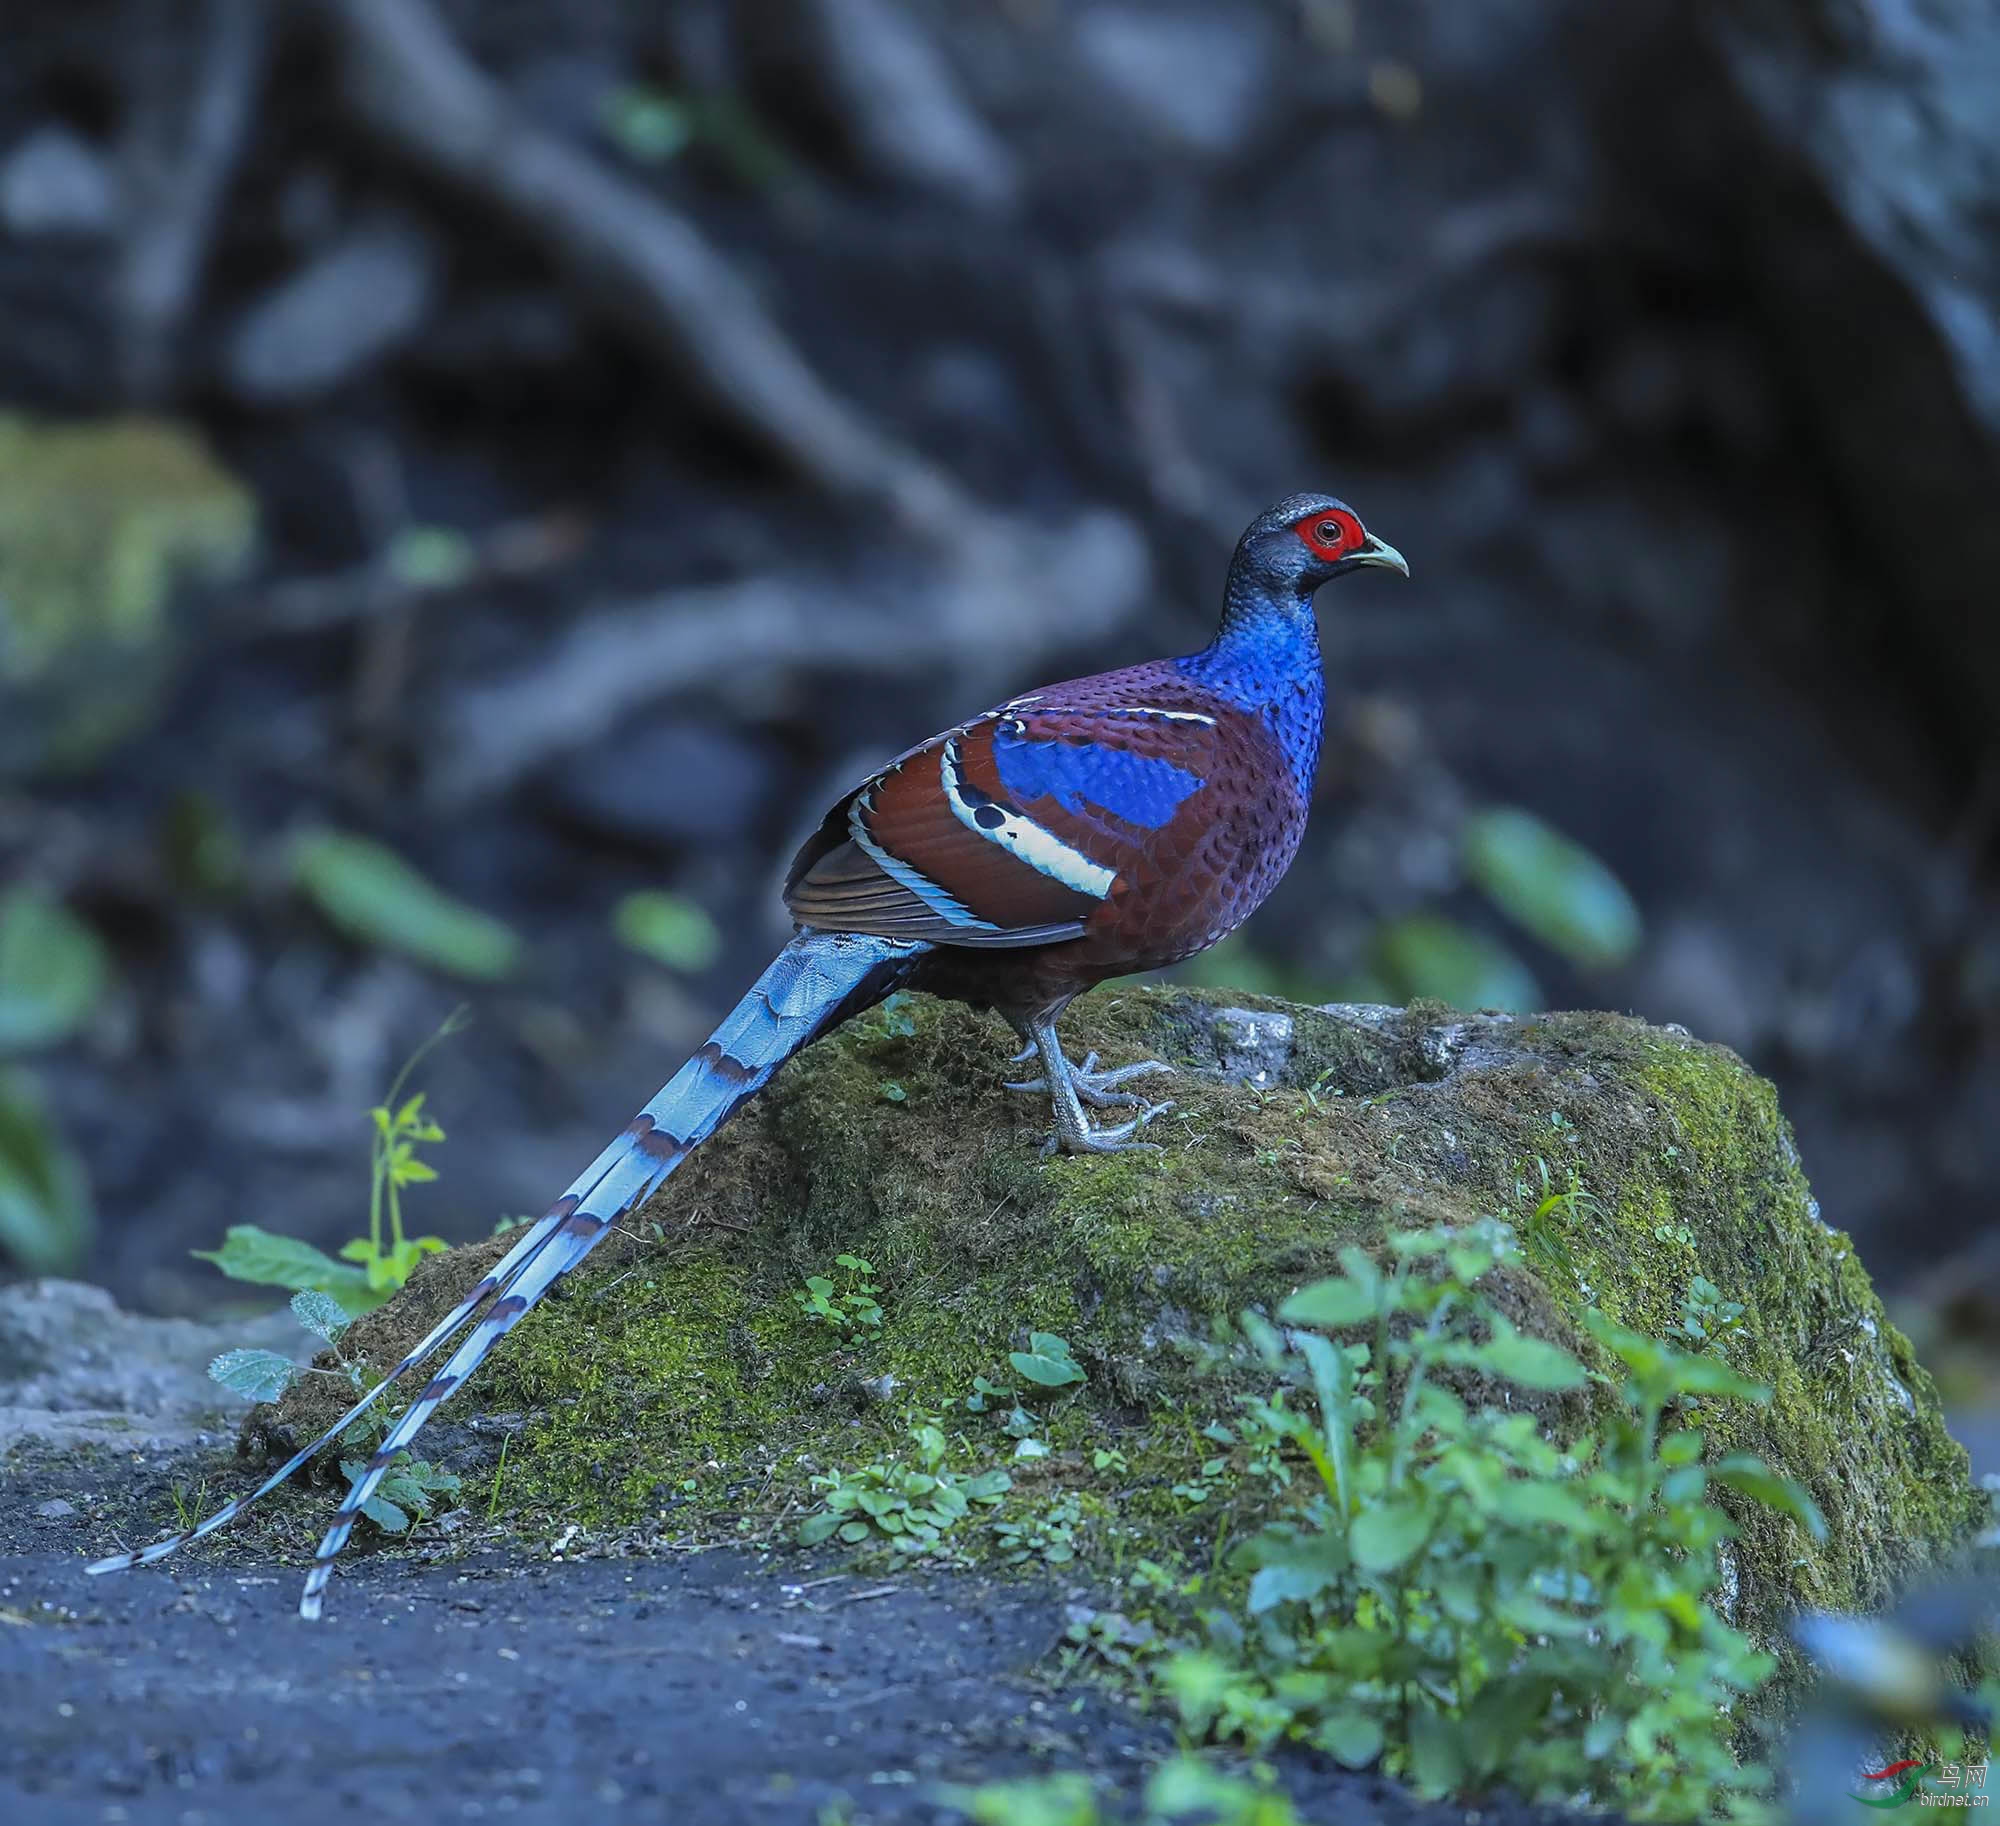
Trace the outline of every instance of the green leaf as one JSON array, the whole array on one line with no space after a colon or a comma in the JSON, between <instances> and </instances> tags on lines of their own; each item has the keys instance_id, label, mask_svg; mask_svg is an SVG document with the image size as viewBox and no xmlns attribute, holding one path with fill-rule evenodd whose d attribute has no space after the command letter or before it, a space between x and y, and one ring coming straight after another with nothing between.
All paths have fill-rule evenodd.
<instances>
[{"instance_id":1,"label":"green leaf","mask_svg":"<svg viewBox=\"0 0 2000 1826\"><path fill-rule=\"evenodd\" d=\"M1571 1534L1585 1535L1598 1525L1590 1506L1562 1486L1534 1479L1509 1479L1494 1492L1486 1507L1498 1519L1525 1530L1554 1527Z\"/></svg>"},{"instance_id":2,"label":"green leaf","mask_svg":"<svg viewBox=\"0 0 2000 1826\"><path fill-rule=\"evenodd\" d=\"M1440 1799L1456 1793L1465 1782L1466 1768L1455 1722L1421 1706L1410 1716L1409 1776L1412 1786L1428 1798Z\"/></svg>"},{"instance_id":3,"label":"green leaf","mask_svg":"<svg viewBox=\"0 0 2000 1826\"><path fill-rule=\"evenodd\" d=\"M1598 858L1523 809L1497 806L1468 818L1461 839L1465 871L1500 909L1526 930L1582 968L1608 968L1626 961L1638 947L1643 931L1639 909L1623 885Z\"/></svg>"},{"instance_id":4,"label":"green leaf","mask_svg":"<svg viewBox=\"0 0 2000 1826\"><path fill-rule=\"evenodd\" d=\"M714 921L705 910L693 901L666 892L640 891L623 896L613 912L615 934L626 946L672 969L684 972L701 971L714 963L722 950L722 938Z\"/></svg>"},{"instance_id":5,"label":"green leaf","mask_svg":"<svg viewBox=\"0 0 2000 1826\"><path fill-rule=\"evenodd\" d=\"M1705 1496L1709 1480L1708 1470L1699 1464L1687 1464L1673 1468L1661 1482L1659 1494L1661 1503L1670 1507L1683 1504L1699 1503Z\"/></svg>"},{"instance_id":6,"label":"green leaf","mask_svg":"<svg viewBox=\"0 0 2000 1826\"><path fill-rule=\"evenodd\" d=\"M69 1273L79 1265L95 1225L84 1167L51 1122L30 1080L19 1072L0 1072L0 1250L30 1274Z\"/></svg>"},{"instance_id":7,"label":"green leaf","mask_svg":"<svg viewBox=\"0 0 2000 1826\"><path fill-rule=\"evenodd\" d=\"M411 1516L378 1490L361 1508L361 1513L386 1533L403 1534L411 1525ZM354 1460L341 1462L342 1473L347 1478L350 1488L359 1483L367 1471L366 1461Z\"/></svg>"},{"instance_id":8,"label":"green leaf","mask_svg":"<svg viewBox=\"0 0 2000 1826\"><path fill-rule=\"evenodd\" d=\"M1805 1527L1815 1542L1823 1542L1829 1533L1823 1514L1801 1481L1772 1471L1761 1459L1746 1453L1729 1453L1709 1469L1710 1479L1734 1489L1776 1511L1792 1516Z\"/></svg>"},{"instance_id":9,"label":"green leaf","mask_svg":"<svg viewBox=\"0 0 2000 1826\"><path fill-rule=\"evenodd\" d=\"M103 993L109 974L107 955L97 935L59 902L29 887L16 887L0 897L0 1054L54 1044L68 1038L86 1021Z\"/></svg>"},{"instance_id":10,"label":"green leaf","mask_svg":"<svg viewBox=\"0 0 2000 1826\"><path fill-rule=\"evenodd\" d=\"M1417 914L1384 924L1375 932L1372 949L1376 967L1391 1000L1404 1001L1429 996L1459 1008L1494 1008L1522 1013L1542 1004L1541 988L1523 963L1496 940L1437 915Z\"/></svg>"},{"instance_id":11,"label":"green leaf","mask_svg":"<svg viewBox=\"0 0 2000 1826\"><path fill-rule=\"evenodd\" d=\"M371 1290L367 1275L358 1268L343 1265L302 1240L276 1235L253 1225L231 1225L220 1251L192 1251L196 1259L208 1260L229 1278L251 1284L275 1286L293 1290L318 1290L330 1294L347 1314L355 1317L384 1303L394 1289Z\"/></svg>"},{"instance_id":12,"label":"green leaf","mask_svg":"<svg viewBox=\"0 0 2000 1826\"><path fill-rule=\"evenodd\" d=\"M1409 1499L1377 1503L1354 1518L1348 1539L1356 1564L1367 1573L1389 1573L1407 1563L1423 1545L1430 1528L1430 1517L1422 1505Z\"/></svg>"},{"instance_id":13,"label":"green leaf","mask_svg":"<svg viewBox=\"0 0 2000 1826\"><path fill-rule=\"evenodd\" d=\"M810 1546L821 1544L830 1538L842 1524L839 1512L829 1510L808 1517L799 1526L797 1537L800 1544Z\"/></svg>"},{"instance_id":14,"label":"green leaf","mask_svg":"<svg viewBox=\"0 0 2000 1826\"><path fill-rule=\"evenodd\" d=\"M467 582L477 568L477 556L470 540L455 528L436 525L410 525L392 536L385 557L386 569L397 582L412 590L442 590L456 588Z\"/></svg>"},{"instance_id":15,"label":"green leaf","mask_svg":"<svg viewBox=\"0 0 2000 1826\"><path fill-rule=\"evenodd\" d=\"M1285 1602L1310 1600L1331 1585L1347 1567L1349 1557L1339 1537L1318 1532L1289 1539L1280 1534L1261 1536L1251 1544L1251 1556L1261 1562L1249 1588L1248 1608L1252 1616L1261 1615Z\"/></svg>"},{"instance_id":16,"label":"green leaf","mask_svg":"<svg viewBox=\"0 0 2000 1826\"><path fill-rule=\"evenodd\" d=\"M1680 1429L1666 1435L1660 1440L1657 1456L1663 1465L1673 1466L1699 1462L1703 1450L1704 1436L1700 1429Z\"/></svg>"},{"instance_id":17,"label":"green leaf","mask_svg":"<svg viewBox=\"0 0 2000 1826\"><path fill-rule=\"evenodd\" d=\"M695 136L694 114L686 103L647 85L634 84L616 87L606 94L599 109L603 129L626 156L639 163L662 164L679 154Z\"/></svg>"},{"instance_id":18,"label":"green leaf","mask_svg":"<svg viewBox=\"0 0 2000 1826\"><path fill-rule=\"evenodd\" d=\"M1009 1363L1020 1376L1042 1387L1053 1388L1085 1382L1085 1372L1074 1360L1067 1342L1059 1336L1038 1331L1031 1334L1031 1351L1009 1353Z\"/></svg>"},{"instance_id":19,"label":"green leaf","mask_svg":"<svg viewBox=\"0 0 2000 1826\"><path fill-rule=\"evenodd\" d=\"M352 1321L349 1314L327 1293L318 1289L306 1289L295 1294L290 1303L291 1310L301 1325L329 1344L334 1343Z\"/></svg>"},{"instance_id":20,"label":"green leaf","mask_svg":"<svg viewBox=\"0 0 2000 1826\"><path fill-rule=\"evenodd\" d=\"M963 1486L963 1494L971 1500L985 1502L995 1501L1012 1487L1012 1478L1005 1470L993 1469L971 1477Z\"/></svg>"},{"instance_id":21,"label":"green leaf","mask_svg":"<svg viewBox=\"0 0 2000 1826\"><path fill-rule=\"evenodd\" d=\"M1582 1386L1588 1377L1585 1368L1572 1354L1545 1340L1505 1328L1477 1349L1477 1360L1494 1375L1527 1389L1557 1393Z\"/></svg>"},{"instance_id":22,"label":"green leaf","mask_svg":"<svg viewBox=\"0 0 2000 1826\"><path fill-rule=\"evenodd\" d=\"M1377 1313L1378 1285L1368 1285L1347 1276L1333 1276L1310 1284L1289 1297L1279 1308L1278 1317L1283 1323L1337 1330L1371 1321Z\"/></svg>"},{"instance_id":23,"label":"green leaf","mask_svg":"<svg viewBox=\"0 0 2000 1826\"><path fill-rule=\"evenodd\" d=\"M1637 1379L1644 1382L1658 1378L1675 1353L1654 1338L1613 1321L1596 1306L1583 1309L1582 1317L1586 1330L1622 1361Z\"/></svg>"},{"instance_id":24,"label":"green leaf","mask_svg":"<svg viewBox=\"0 0 2000 1826\"><path fill-rule=\"evenodd\" d=\"M1768 1405L1774 1395L1769 1386L1736 1371L1716 1358L1673 1353L1674 1385L1676 1392L1740 1401L1759 1406Z\"/></svg>"},{"instance_id":25,"label":"green leaf","mask_svg":"<svg viewBox=\"0 0 2000 1826\"><path fill-rule=\"evenodd\" d=\"M419 1517L428 1516L440 1498L455 1499L461 1487L461 1478L428 1462L404 1458L392 1466L378 1487L380 1498Z\"/></svg>"},{"instance_id":26,"label":"green leaf","mask_svg":"<svg viewBox=\"0 0 2000 1826\"><path fill-rule=\"evenodd\" d=\"M265 1403L278 1400L298 1375L297 1366L281 1354L265 1349L239 1348L221 1353L210 1362L207 1373L211 1379L232 1392L256 1402Z\"/></svg>"},{"instance_id":27,"label":"green leaf","mask_svg":"<svg viewBox=\"0 0 2000 1826\"><path fill-rule=\"evenodd\" d=\"M1383 1730L1379 1722L1363 1713L1340 1710L1320 1719L1312 1740L1342 1765L1351 1769L1364 1769L1378 1760L1384 1746Z\"/></svg>"},{"instance_id":28,"label":"green leaf","mask_svg":"<svg viewBox=\"0 0 2000 1826\"><path fill-rule=\"evenodd\" d=\"M518 963L521 944L507 925L444 894L395 853L365 838L327 828L302 833L291 849L293 882L335 926L357 942L397 952L436 969L473 980L494 981L510 975Z\"/></svg>"}]
</instances>

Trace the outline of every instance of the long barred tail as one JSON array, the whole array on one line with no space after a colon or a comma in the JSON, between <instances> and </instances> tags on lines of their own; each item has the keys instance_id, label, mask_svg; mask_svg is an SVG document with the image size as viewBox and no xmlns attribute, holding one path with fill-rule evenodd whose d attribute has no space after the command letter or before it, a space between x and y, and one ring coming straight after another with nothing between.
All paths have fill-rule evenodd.
<instances>
[{"instance_id":1,"label":"long barred tail","mask_svg":"<svg viewBox=\"0 0 2000 1826\"><path fill-rule=\"evenodd\" d=\"M886 996L929 944L807 931L788 944L712 1036L512 1249L374 1390L246 1497L235 1500L194 1528L136 1551L97 1562L86 1570L96 1574L151 1563L228 1523L330 1445L400 1377L429 1358L490 1299L483 1316L377 1447L364 1474L347 1494L318 1550L301 1599L300 1615L316 1619L333 1563L394 1457L411 1443L434 1412L559 1278L580 1263L614 1223L643 1203L701 1141L768 1083L784 1061L832 1026Z\"/></svg>"}]
</instances>

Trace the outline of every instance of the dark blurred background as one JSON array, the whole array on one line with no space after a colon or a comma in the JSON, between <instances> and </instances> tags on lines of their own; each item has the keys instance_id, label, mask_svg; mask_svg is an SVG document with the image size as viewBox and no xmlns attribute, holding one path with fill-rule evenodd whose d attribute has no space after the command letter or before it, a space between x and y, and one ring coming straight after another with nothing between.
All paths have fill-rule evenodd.
<instances>
[{"instance_id":1,"label":"dark blurred background","mask_svg":"<svg viewBox=\"0 0 2000 1826\"><path fill-rule=\"evenodd\" d=\"M935 727L1031 684L1202 643L1235 532L1272 497L1331 487L1411 557L1412 583L1344 583L1321 601L1335 722L1308 851L1250 932L1198 966L1209 980L1307 997L1624 1007L1736 1047L1779 1082L1828 1220L1851 1231L1961 1405L1991 1403L2000 1265L2000 903L1993 886L2000 785L2000 10L1988 0L1262 0L320 0L18 0L0 61L0 1230L15 1268L81 1272L156 1311L212 1306L225 1285L187 1254L242 1220L336 1245L365 1224L368 1105L461 999L478 1024L425 1061L443 1184L411 1195L417 1222L459 1239L542 1203L677 1061L784 936L773 887L793 842L854 774Z\"/></svg>"}]
</instances>

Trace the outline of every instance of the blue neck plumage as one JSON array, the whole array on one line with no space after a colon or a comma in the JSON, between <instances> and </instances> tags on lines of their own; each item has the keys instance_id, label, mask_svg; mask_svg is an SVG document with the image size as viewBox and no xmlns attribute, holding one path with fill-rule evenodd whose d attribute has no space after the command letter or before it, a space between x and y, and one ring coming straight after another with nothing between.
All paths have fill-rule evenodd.
<instances>
[{"instance_id":1,"label":"blue neck plumage","mask_svg":"<svg viewBox=\"0 0 2000 1826\"><path fill-rule=\"evenodd\" d=\"M1261 715L1280 744L1302 798L1310 800L1320 750L1324 716L1325 686L1315 618L1309 597L1302 601L1290 591L1231 581L1221 627L1209 647L1174 662L1185 675L1227 703Z\"/></svg>"}]
</instances>

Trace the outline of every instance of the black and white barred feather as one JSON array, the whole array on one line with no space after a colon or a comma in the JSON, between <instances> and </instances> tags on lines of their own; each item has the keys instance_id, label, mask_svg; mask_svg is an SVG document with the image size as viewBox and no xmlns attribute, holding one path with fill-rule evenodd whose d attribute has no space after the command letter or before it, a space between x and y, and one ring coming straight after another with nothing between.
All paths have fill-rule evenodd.
<instances>
[{"instance_id":1,"label":"black and white barred feather","mask_svg":"<svg viewBox=\"0 0 2000 1826\"><path fill-rule=\"evenodd\" d=\"M922 942L805 931L786 946L715 1033L491 1270L370 1393L257 1487L191 1529L89 1566L95 1575L152 1563L221 1528L329 1447L407 1372L422 1365L476 1316L477 1322L372 1454L366 1470L344 1498L316 1554L299 1606L302 1617L317 1618L334 1563L395 1457L411 1444L431 1416L558 1279L580 1264L615 1222L641 1205L692 1151L770 1080L785 1061L829 1027L881 999L931 946Z\"/></svg>"}]
</instances>

